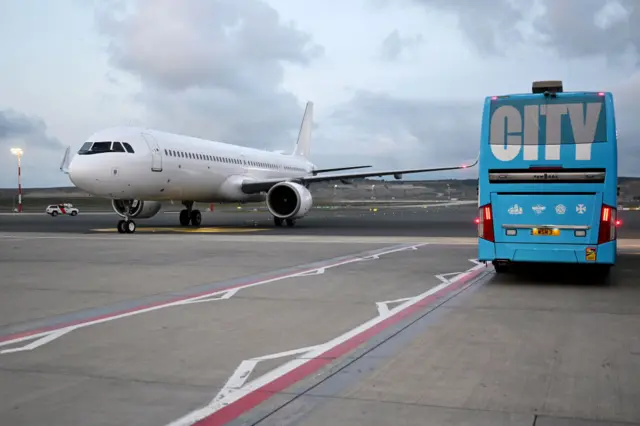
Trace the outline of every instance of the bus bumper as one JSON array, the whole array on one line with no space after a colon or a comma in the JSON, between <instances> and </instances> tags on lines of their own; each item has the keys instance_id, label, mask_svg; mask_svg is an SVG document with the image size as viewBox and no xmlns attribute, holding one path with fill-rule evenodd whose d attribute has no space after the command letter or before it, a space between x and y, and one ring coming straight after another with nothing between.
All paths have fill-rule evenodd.
<instances>
[{"instance_id":1,"label":"bus bumper","mask_svg":"<svg viewBox=\"0 0 640 426\"><path fill-rule=\"evenodd\" d=\"M560 244L547 245L543 244L509 243L493 243L479 238L478 253L478 260L482 262L486 261L501 260L513 262L536 262L590 264L615 264L616 260L617 245L615 241L602 244L586 245ZM595 257L593 254L591 249L595 249Z\"/></svg>"}]
</instances>

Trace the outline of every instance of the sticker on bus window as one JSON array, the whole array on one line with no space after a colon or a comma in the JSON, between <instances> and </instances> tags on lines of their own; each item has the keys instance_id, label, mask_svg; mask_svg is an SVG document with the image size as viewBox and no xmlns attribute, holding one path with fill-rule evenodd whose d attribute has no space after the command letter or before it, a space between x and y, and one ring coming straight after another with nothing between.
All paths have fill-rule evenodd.
<instances>
[{"instance_id":1,"label":"sticker on bus window","mask_svg":"<svg viewBox=\"0 0 640 426\"><path fill-rule=\"evenodd\" d=\"M586 256L585 256L587 261L596 261L596 249L594 248L586 248Z\"/></svg>"}]
</instances>

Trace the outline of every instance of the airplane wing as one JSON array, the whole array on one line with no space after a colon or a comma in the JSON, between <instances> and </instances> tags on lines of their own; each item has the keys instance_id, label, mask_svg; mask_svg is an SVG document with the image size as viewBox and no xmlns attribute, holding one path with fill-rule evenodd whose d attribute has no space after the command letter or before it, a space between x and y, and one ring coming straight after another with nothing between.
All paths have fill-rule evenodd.
<instances>
[{"instance_id":1,"label":"airplane wing","mask_svg":"<svg viewBox=\"0 0 640 426\"><path fill-rule=\"evenodd\" d=\"M313 174L332 172L338 171L349 170L367 168L373 167L369 165L365 165L367 166L358 166L342 167L338 168L322 169L317 169L313 171Z\"/></svg>"},{"instance_id":2,"label":"airplane wing","mask_svg":"<svg viewBox=\"0 0 640 426\"><path fill-rule=\"evenodd\" d=\"M402 170L380 171L350 173L316 176L318 175L300 177L284 178L268 179L260 181L251 181L243 182L242 187L243 192L249 194L267 191L276 184L286 181L295 182L304 185L312 183L321 182L334 181L338 180L343 181L351 179L361 179L369 177L379 177L392 175L397 179L401 179L404 174L424 173L429 172L463 169L471 168L478 163L479 156L472 164L446 167L421 169L408 169Z\"/></svg>"}]
</instances>

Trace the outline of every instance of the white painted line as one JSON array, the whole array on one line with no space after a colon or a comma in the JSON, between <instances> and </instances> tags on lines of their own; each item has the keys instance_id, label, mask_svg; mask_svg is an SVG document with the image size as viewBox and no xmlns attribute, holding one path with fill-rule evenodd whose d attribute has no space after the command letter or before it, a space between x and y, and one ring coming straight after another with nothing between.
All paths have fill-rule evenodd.
<instances>
[{"instance_id":1,"label":"white painted line","mask_svg":"<svg viewBox=\"0 0 640 426\"><path fill-rule=\"evenodd\" d=\"M252 370L260 359L256 358L242 362L232 377L232 387L224 387L211 401L207 406L192 412L167 425L170 426L184 426L191 425L209 416L224 407L284 376L295 369L335 347L370 329L390 317L414 305L458 281L469 273L486 266L479 264L458 275L446 283L440 284L417 296L411 298L394 308L381 313L372 319L325 343L310 347L308 351L304 351L301 356L282 365L247 383L236 378L241 375L248 376L247 371ZM243 383L241 387L237 385Z\"/></svg>"},{"instance_id":2,"label":"white painted line","mask_svg":"<svg viewBox=\"0 0 640 426\"><path fill-rule=\"evenodd\" d=\"M307 273L316 271L329 269L348 264L358 262L372 260L371 256L365 257L355 257L317 268L310 269L306 271L292 273L243 285L240 285L231 289L226 289L215 291L205 294L181 300L158 305L81 323L63 328L35 334L0 342L0 347L11 345L35 339L38 339L23 347L0 350L0 354L4 354L16 352L36 349L59 338L72 331L83 328L116 320L171 307L186 305L193 303L215 301L228 299L235 295L238 291L296 277L304 277ZM375 259L379 259L379 256L392 253L416 248L427 244L421 244L414 246L408 246L381 252L376 255Z\"/></svg>"},{"instance_id":3,"label":"white painted line","mask_svg":"<svg viewBox=\"0 0 640 426\"><path fill-rule=\"evenodd\" d=\"M241 288L233 288L233 289L226 291L220 295L213 296L209 296L205 298L199 299L189 299L182 302L183 305L190 304L208 302L228 299L235 295Z\"/></svg>"},{"instance_id":4,"label":"white painted line","mask_svg":"<svg viewBox=\"0 0 640 426\"><path fill-rule=\"evenodd\" d=\"M450 282L447 276L455 276L461 274L461 272L455 272L453 273L449 273L436 275L434 276L440 280L440 281L444 283L448 283Z\"/></svg>"},{"instance_id":5,"label":"white painted line","mask_svg":"<svg viewBox=\"0 0 640 426\"><path fill-rule=\"evenodd\" d=\"M220 401L222 400L235 391L241 389L257 365L260 361L277 359L299 354L304 354L316 349L316 346L312 346L271 354L242 361L235 371L215 397L213 401Z\"/></svg>"},{"instance_id":6,"label":"white painted line","mask_svg":"<svg viewBox=\"0 0 640 426\"><path fill-rule=\"evenodd\" d=\"M403 298L389 301L377 302L376 303L377 310L379 315L387 315L390 310L389 308L389 304L394 303L404 302L409 300L413 298L411 297L406 297L408 298Z\"/></svg>"},{"instance_id":7,"label":"white painted line","mask_svg":"<svg viewBox=\"0 0 640 426\"><path fill-rule=\"evenodd\" d=\"M28 351L35 349L42 346L67 334L76 328L68 327L67 328L61 329L46 333L43 337L29 344L22 347L7 349L0 351L0 354L15 353L15 352ZM28 339L16 339L16 341L9 341L10 343L14 343ZM2 342L0 346L4 346L6 342Z\"/></svg>"}]
</instances>

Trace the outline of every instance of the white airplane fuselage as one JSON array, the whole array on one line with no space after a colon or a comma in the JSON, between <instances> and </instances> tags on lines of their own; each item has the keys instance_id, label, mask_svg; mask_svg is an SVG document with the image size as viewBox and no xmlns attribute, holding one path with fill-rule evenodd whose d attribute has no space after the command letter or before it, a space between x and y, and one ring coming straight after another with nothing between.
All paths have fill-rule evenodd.
<instances>
[{"instance_id":1,"label":"white airplane fuselage","mask_svg":"<svg viewBox=\"0 0 640 426\"><path fill-rule=\"evenodd\" d=\"M117 127L100 131L92 135L71 161L68 167L69 178L75 186L95 196L113 199L132 199L149 201L192 200L198 202L239 202L262 201L266 198L264 194L246 194L241 191L241 183L276 178L292 178L311 175L316 166L303 156L286 155L235 145L137 127ZM105 142L97 152L83 152L83 147L92 148L87 144Z\"/></svg>"},{"instance_id":2,"label":"white airplane fuselage","mask_svg":"<svg viewBox=\"0 0 640 426\"><path fill-rule=\"evenodd\" d=\"M405 173L417 173L467 168L463 166L332 174L323 173L370 167L366 166L340 167L320 170L308 159L310 154L313 113L313 102L307 102L299 133L291 154L284 154L139 127L115 127L99 131L90 136L67 166L69 147L59 169L66 172L75 186L95 196L111 199L114 212L122 218L118 223L118 231L122 233L135 233L136 223L131 219L147 219L157 214L164 202L177 200L186 207L180 211L179 221L182 226L200 226L202 219L200 212L193 203L240 202L265 202L276 226L294 226L296 220L305 216L314 204L308 186L314 183L392 175L398 179Z\"/></svg>"}]
</instances>

